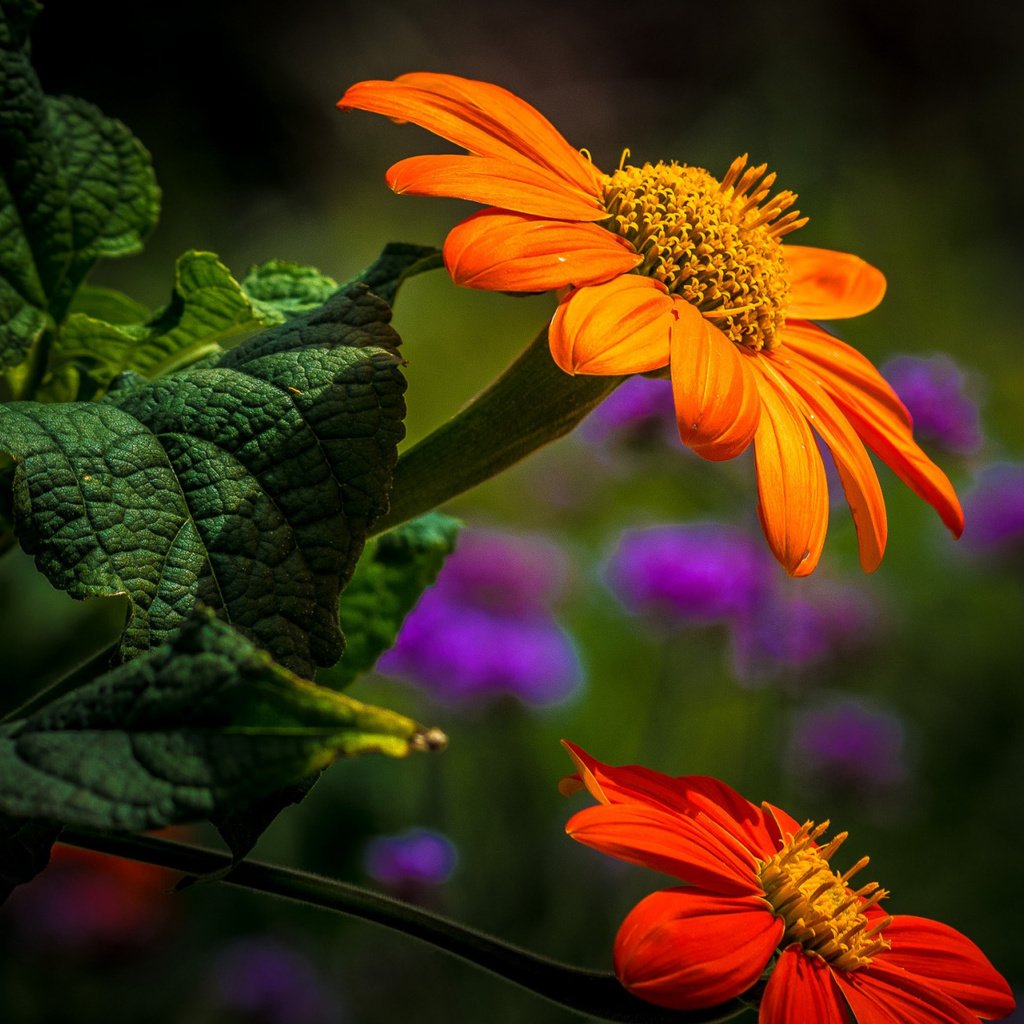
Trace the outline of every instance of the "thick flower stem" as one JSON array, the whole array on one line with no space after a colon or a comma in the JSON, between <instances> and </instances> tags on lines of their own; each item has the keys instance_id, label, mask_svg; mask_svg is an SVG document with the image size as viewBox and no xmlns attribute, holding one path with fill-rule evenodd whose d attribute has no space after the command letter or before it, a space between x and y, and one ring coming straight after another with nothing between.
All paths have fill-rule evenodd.
<instances>
[{"instance_id":1,"label":"thick flower stem","mask_svg":"<svg viewBox=\"0 0 1024 1024\"><path fill-rule=\"evenodd\" d=\"M375 524L370 533L377 534L433 509L508 468L536 450L566 434L626 378L619 376L574 376L561 371L550 356L546 330L541 332L508 369L460 412L401 456L395 470L390 512Z\"/></svg>"},{"instance_id":2,"label":"thick flower stem","mask_svg":"<svg viewBox=\"0 0 1024 1024\"><path fill-rule=\"evenodd\" d=\"M612 974L582 969L544 958L402 901L348 884L305 873L256 862L242 861L233 867L230 856L215 851L149 836L114 834L79 828L66 828L59 841L78 847L153 864L199 876L215 876L220 882L355 916L411 935L466 960L562 1006L599 1020L639 1024L704 1024L729 1019L747 1007L738 1000L697 1012L666 1011L629 994Z\"/></svg>"}]
</instances>

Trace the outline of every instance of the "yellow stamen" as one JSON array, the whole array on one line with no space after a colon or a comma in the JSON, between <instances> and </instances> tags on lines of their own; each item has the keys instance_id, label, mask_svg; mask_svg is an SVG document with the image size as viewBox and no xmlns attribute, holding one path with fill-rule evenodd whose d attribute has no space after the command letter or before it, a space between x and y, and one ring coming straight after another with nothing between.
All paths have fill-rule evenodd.
<instances>
[{"instance_id":1,"label":"yellow stamen","mask_svg":"<svg viewBox=\"0 0 1024 1024\"><path fill-rule=\"evenodd\" d=\"M774 348L777 332L784 322L789 289L780 237L807 223L796 211L786 212L797 197L787 190L768 198L776 177L765 164L747 168L747 155L735 159L720 183L704 169L673 163L644 164L641 168L625 164L630 153L625 149L616 172L603 176L603 203L610 215L604 226L627 240L644 259L637 272L655 278L718 324L730 340L756 350Z\"/></svg>"},{"instance_id":2,"label":"yellow stamen","mask_svg":"<svg viewBox=\"0 0 1024 1024\"><path fill-rule=\"evenodd\" d=\"M891 946L881 935L893 918L886 916L870 927L865 912L889 895L875 883L870 883L853 892L846 883L870 861L864 856L842 875L832 870L828 860L848 836L841 832L823 847L813 845L828 828L828 821L817 825L808 822L787 838L781 849L770 859L758 863L758 871L765 899L774 914L784 922L785 930L781 946L798 943L807 951L821 957L836 969L850 971L867 966L874 956ZM727 179L736 173L731 167Z\"/></svg>"}]
</instances>

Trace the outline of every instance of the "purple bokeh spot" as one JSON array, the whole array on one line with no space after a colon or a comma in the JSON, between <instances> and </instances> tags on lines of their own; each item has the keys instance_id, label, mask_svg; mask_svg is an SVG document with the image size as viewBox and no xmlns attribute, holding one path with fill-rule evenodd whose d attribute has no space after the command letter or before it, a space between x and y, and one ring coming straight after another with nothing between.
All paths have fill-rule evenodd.
<instances>
[{"instance_id":1,"label":"purple bokeh spot","mask_svg":"<svg viewBox=\"0 0 1024 1024\"><path fill-rule=\"evenodd\" d=\"M457 862L457 852L453 843L446 837L435 831L419 828L396 835L375 837L367 846L365 854L365 865L367 873L378 882L393 887L408 885L438 885L448 880Z\"/></svg>"},{"instance_id":2,"label":"purple bokeh spot","mask_svg":"<svg viewBox=\"0 0 1024 1024\"><path fill-rule=\"evenodd\" d=\"M920 440L931 441L951 452L968 454L980 448L982 434L977 404L967 395L965 374L950 357L940 354L926 357L898 356L883 364L882 373L906 406L912 417L915 436Z\"/></svg>"},{"instance_id":3,"label":"purple bokeh spot","mask_svg":"<svg viewBox=\"0 0 1024 1024\"><path fill-rule=\"evenodd\" d=\"M338 995L327 987L313 964L298 951L274 939L266 937L252 937L235 941L220 952L213 964L216 998L222 1007L250 1017L261 1024L341 1024L345 1017Z\"/></svg>"},{"instance_id":4,"label":"purple bokeh spot","mask_svg":"<svg viewBox=\"0 0 1024 1024\"><path fill-rule=\"evenodd\" d=\"M894 714L871 708L850 698L829 706L804 710L795 716L790 740L788 758L794 774L813 776L822 782L855 787L891 787L903 783L907 776L904 724Z\"/></svg>"},{"instance_id":5,"label":"purple bokeh spot","mask_svg":"<svg viewBox=\"0 0 1024 1024\"><path fill-rule=\"evenodd\" d=\"M761 545L743 531L712 523L688 525L674 525L627 531L622 536L606 567L606 579L613 592L627 609L636 613L656 615L683 623L708 623L748 616L770 586L772 567Z\"/></svg>"},{"instance_id":6,"label":"purple bokeh spot","mask_svg":"<svg viewBox=\"0 0 1024 1024\"><path fill-rule=\"evenodd\" d=\"M988 467L980 473L972 490L965 498L965 528L963 540L966 545L977 550L992 550L1024 547L1024 463L1000 463Z\"/></svg>"},{"instance_id":7,"label":"purple bokeh spot","mask_svg":"<svg viewBox=\"0 0 1024 1024\"><path fill-rule=\"evenodd\" d=\"M671 382L664 379L634 375L620 385L584 420L579 429L580 437L585 441L598 444L620 441L631 444L659 442L678 443L678 436Z\"/></svg>"},{"instance_id":8,"label":"purple bokeh spot","mask_svg":"<svg viewBox=\"0 0 1024 1024\"><path fill-rule=\"evenodd\" d=\"M560 550L549 542L503 534L466 531L432 588L427 591L404 622L394 646L377 660L377 671L423 685L438 699L457 702L509 694L535 706L558 703L571 695L583 679L578 653L569 635L556 623L547 606L561 590L566 576L565 560Z\"/></svg>"}]
</instances>

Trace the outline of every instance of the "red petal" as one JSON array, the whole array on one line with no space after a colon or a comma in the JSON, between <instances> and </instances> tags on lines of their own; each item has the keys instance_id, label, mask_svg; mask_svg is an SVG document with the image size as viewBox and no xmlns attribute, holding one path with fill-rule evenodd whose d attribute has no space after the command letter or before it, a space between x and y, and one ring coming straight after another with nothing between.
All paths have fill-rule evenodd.
<instances>
[{"instance_id":1,"label":"red petal","mask_svg":"<svg viewBox=\"0 0 1024 1024\"><path fill-rule=\"evenodd\" d=\"M558 178L541 168L493 157L450 155L413 156L394 164L386 173L386 181L396 193L403 194L460 198L540 217L574 221L597 221L607 217L607 213L593 201L571 190Z\"/></svg>"},{"instance_id":2,"label":"red petal","mask_svg":"<svg viewBox=\"0 0 1024 1024\"><path fill-rule=\"evenodd\" d=\"M611 766L601 763L574 744L562 740L579 771L579 777L593 796L603 804L612 804L633 802L661 808L685 816L701 816L738 839L756 856L763 858L773 855L777 849L775 825L768 826L763 812L726 783L706 776L669 776L641 766Z\"/></svg>"},{"instance_id":3,"label":"red petal","mask_svg":"<svg viewBox=\"0 0 1024 1024\"><path fill-rule=\"evenodd\" d=\"M675 319L674 304L663 285L650 278L627 274L599 285L584 287L574 291L559 304L549 328L549 338L552 356L565 372L604 375L621 375L644 372L663 367L669 362L671 328Z\"/></svg>"},{"instance_id":4,"label":"red petal","mask_svg":"<svg viewBox=\"0 0 1024 1024\"><path fill-rule=\"evenodd\" d=\"M927 979L949 996L961 1003L976 1016L985 1019L999 1019L1011 1013L1015 1004L1009 985L975 944L960 932L940 922L920 917L896 915L884 931L884 938L892 943L892 948L879 956L880 960Z\"/></svg>"},{"instance_id":5,"label":"red petal","mask_svg":"<svg viewBox=\"0 0 1024 1024\"><path fill-rule=\"evenodd\" d=\"M978 1024L978 1018L961 1004L924 979L896 967L887 967L880 957L874 959L869 967L849 972L835 972L834 976L858 1024Z\"/></svg>"},{"instance_id":6,"label":"red petal","mask_svg":"<svg viewBox=\"0 0 1024 1024\"><path fill-rule=\"evenodd\" d=\"M534 292L599 283L633 270L643 260L623 240L595 224L549 220L492 209L480 212L463 221L448 234L444 249L445 263L454 281L459 285L488 290Z\"/></svg>"},{"instance_id":7,"label":"red petal","mask_svg":"<svg viewBox=\"0 0 1024 1024\"><path fill-rule=\"evenodd\" d=\"M770 548L791 576L806 576L814 570L820 557L828 522L827 485L823 466L814 438L803 414L763 371L764 360L754 360L753 365L759 371L755 376L760 391L762 408L759 424L755 436L755 458L759 498L759 517Z\"/></svg>"},{"instance_id":8,"label":"red petal","mask_svg":"<svg viewBox=\"0 0 1024 1024\"><path fill-rule=\"evenodd\" d=\"M753 857L742 848L738 849L713 828L694 819L668 813L657 808L638 804L614 804L589 807L573 816L566 825L566 832L574 839L611 856L667 873L684 881L730 896L753 895L762 893L755 871Z\"/></svg>"},{"instance_id":9,"label":"red petal","mask_svg":"<svg viewBox=\"0 0 1024 1024\"><path fill-rule=\"evenodd\" d=\"M804 954L798 945L787 947L776 963L761 1000L759 1024L850 1024L850 1015L842 996L837 988L831 969L823 959L817 956L810 957Z\"/></svg>"},{"instance_id":10,"label":"red petal","mask_svg":"<svg viewBox=\"0 0 1024 1024\"><path fill-rule=\"evenodd\" d=\"M780 377L796 390L788 395L823 440L832 453L857 530L861 566L865 572L873 572L880 564L885 548L887 529L887 518L883 494L874 468L862 442L848 421L826 392L802 366L789 358L784 347L779 353L767 356L766 375L769 369L776 369ZM776 380L783 387L782 380Z\"/></svg>"},{"instance_id":11,"label":"red petal","mask_svg":"<svg viewBox=\"0 0 1024 1024\"><path fill-rule=\"evenodd\" d=\"M752 442L760 414L760 400L748 359L722 332L703 317L695 307L681 300L676 300L675 307L678 318L671 331L671 373L676 413L681 441L703 458L714 461L730 460L743 452Z\"/></svg>"},{"instance_id":12,"label":"red petal","mask_svg":"<svg viewBox=\"0 0 1024 1024\"><path fill-rule=\"evenodd\" d=\"M881 302L886 288L885 278L877 269L855 255L836 251L786 244L783 249L790 282L789 315L795 318L820 319L834 319L851 317L869 312Z\"/></svg>"},{"instance_id":13,"label":"red petal","mask_svg":"<svg viewBox=\"0 0 1024 1024\"><path fill-rule=\"evenodd\" d=\"M615 972L624 986L636 995L659 1006L681 1010L709 1007L736 997L752 986L759 978L783 934L784 926L757 897L731 898L692 888L659 891L642 900L627 916L617 935L614 953Z\"/></svg>"},{"instance_id":14,"label":"red petal","mask_svg":"<svg viewBox=\"0 0 1024 1024\"><path fill-rule=\"evenodd\" d=\"M820 329L809 325L787 324L783 337L790 356L805 367L831 396L864 442L916 493L936 509L942 520L956 537L963 531L963 512L955 491L947 477L927 456L913 440L909 415L893 391L870 362L858 352Z\"/></svg>"},{"instance_id":15,"label":"red petal","mask_svg":"<svg viewBox=\"0 0 1024 1024\"><path fill-rule=\"evenodd\" d=\"M360 109L413 123L478 155L535 164L547 169L580 191L597 196L599 172L533 107L512 93L493 84L441 74L412 73L393 81L364 81L351 87L337 105L343 109Z\"/></svg>"}]
</instances>

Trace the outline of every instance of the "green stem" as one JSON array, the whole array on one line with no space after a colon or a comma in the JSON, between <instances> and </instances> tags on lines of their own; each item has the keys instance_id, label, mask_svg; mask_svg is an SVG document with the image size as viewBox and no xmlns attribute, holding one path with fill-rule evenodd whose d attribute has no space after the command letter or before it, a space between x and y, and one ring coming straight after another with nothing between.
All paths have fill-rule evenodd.
<instances>
[{"instance_id":1,"label":"green stem","mask_svg":"<svg viewBox=\"0 0 1024 1024\"><path fill-rule=\"evenodd\" d=\"M573 376L559 369L551 357L545 329L492 385L470 402L462 411L401 456L395 469L390 512L374 525L370 534L377 534L433 509L508 468L536 450L566 434L626 378L619 376Z\"/></svg>"},{"instance_id":2,"label":"green stem","mask_svg":"<svg viewBox=\"0 0 1024 1024\"><path fill-rule=\"evenodd\" d=\"M228 854L148 836L116 834L78 828L65 828L59 841L78 847L153 864L199 876L220 873L220 882L355 916L408 934L468 961L557 1004L593 1018L625 1024L708 1024L729 1019L748 1007L738 999L703 1010L686 1012L663 1010L628 993L611 973L586 970L547 959L425 910L381 894L319 876L255 862L242 861L234 866Z\"/></svg>"}]
</instances>

